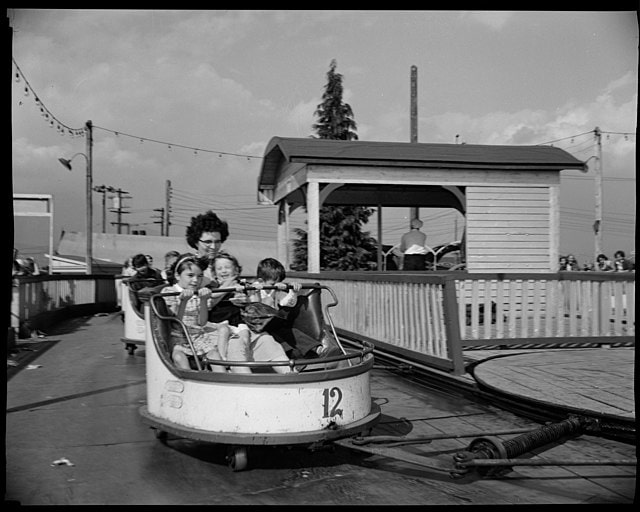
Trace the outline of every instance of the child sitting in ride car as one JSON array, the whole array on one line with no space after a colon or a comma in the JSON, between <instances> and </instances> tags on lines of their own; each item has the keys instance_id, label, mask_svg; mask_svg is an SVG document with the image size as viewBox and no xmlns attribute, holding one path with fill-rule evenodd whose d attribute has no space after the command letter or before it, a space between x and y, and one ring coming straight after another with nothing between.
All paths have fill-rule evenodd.
<instances>
[{"instance_id":1,"label":"child sitting in ride car","mask_svg":"<svg viewBox=\"0 0 640 512\"><path fill-rule=\"evenodd\" d=\"M162 289L161 293L179 292L179 296L169 296L163 297L168 307L175 316L183 321L192 340L197 356L206 355L208 359L223 360L218 345L220 338L228 338L229 327L227 323L212 323L207 321L211 290L202 286L203 274L195 256L190 254L181 256L175 263L172 272L176 283ZM172 357L177 366L183 369L190 369L188 356L194 356L192 349L188 344L175 344L172 353ZM236 347L232 343L230 355L225 346L225 357L236 361L245 360L241 350L233 351ZM211 364L213 372L226 373L226 369L222 365Z\"/></svg>"},{"instance_id":2,"label":"child sitting in ride car","mask_svg":"<svg viewBox=\"0 0 640 512\"><path fill-rule=\"evenodd\" d=\"M288 357L280 344L267 333L251 331L241 318L235 326L230 320L229 328L231 337L220 336L219 347L223 355L226 342L232 344L236 343L238 338L243 348L243 352L249 360L260 361L288 361ZM240 282L239 277L242 269L237 259L233 256L225 252L218 252L211 262L212 273L220 288L227 288L234 287L236 290L234 299L246 299L244 288ZM290 373L291 369L286 366L272 366L277 373ZM228 356L227 360L235 360ZM219 295L227 295L225 292ZM215 297L215 287L213 291Z\"/></svg>"},{"instance_id":3,"label":"child sitting in ride car","mask_svg":"<svg viewBox=\"0 0 640 512\"><path fill-rule=\"evenodd\" d=\"M164 280L159 271L151 267L145 255L140 253L132 257L131 264L134 271L133 275L128 280L130 288L134 291L138 291L143 288L162 284Z\"/></svg>"},{"instance_id":4,"label":"child sitting in ride car","mask_svg":"<svg viewBox=\"0 0 640 512\"><path fill-rule=\"evenodd\" d=\"M273 258L265 258L259 262L256 272L257 280L250 285L259 290L249 298L267 305L277 310L290 310L296 306L301 288L301 284L296 282L290 283L285 283L286 273L284 266L277 260ZM275 321L275 325L267 325L266 329L283 347L291 358L303 358L328 357L343 354L335 343L330 343L329 338L325 335L321 342L302 335L293 336L289 327L285 326ZM262 289L266 286L273 286L279 289Z\"/></svg>"}]
</instances>

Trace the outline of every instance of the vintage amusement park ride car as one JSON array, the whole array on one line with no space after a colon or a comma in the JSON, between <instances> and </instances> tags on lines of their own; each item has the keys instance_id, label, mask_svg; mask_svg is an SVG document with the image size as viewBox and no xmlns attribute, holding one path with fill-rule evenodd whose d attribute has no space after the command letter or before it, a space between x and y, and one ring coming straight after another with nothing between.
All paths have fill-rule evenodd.
<instances>
[{"instance_id":1,"label":"vintage amusement park ride car","mask_svg":"<svg viewBox=\"0 0 640 512\"><path fill-rule=\"evenodd\" d=\"M144 308L147 403L140 408L141 419L154 430L157 438L166 442L168 434L199 441L228 445L227 463L235 472L247 468L249 447L257 445L304 445L312 447L365 432L376 424L380 416L380 408L371 400L369 374L373 366L373 345L365 343L360 347L346 349L337 336L328 310L339 303L332 289L319 285L304 285L297 306L286 318L293 333L316 337L331 336L340 349L341 354L326 358L302 359L279 362L237 362L194 358L191 370L177 368L170 356L175 343L192 343L189 334L183 323L168 312L162 293L155 293L143 298ZM251 367L251 373L222 373L210 371L211 365L222 365L228 368L237 365ZM289 365L293 371L285 374L273 372L273 365ZM334 300L322 308L321 297L323 290L330 294Z\"/></svg>"}]
</instances>

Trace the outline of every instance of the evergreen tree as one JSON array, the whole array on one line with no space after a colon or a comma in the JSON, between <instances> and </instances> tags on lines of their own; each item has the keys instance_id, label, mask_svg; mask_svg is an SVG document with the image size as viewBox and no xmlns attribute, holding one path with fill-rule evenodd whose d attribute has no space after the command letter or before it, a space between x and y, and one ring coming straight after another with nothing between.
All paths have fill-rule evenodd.
<instances>
[{"instance_id":1,"label":"evergreen tree","mask_svg":"<svg viewBox=\"0 0 640 512\"><path fill-rule=\"evenodd\" d=\"M327 74L327 82L322 98L322 103L318 105L314 114L318 117L318 123L314 124L313 128L317 134L317 138L337 140L359 140L356 132L357 126L353 117L353 113L350 105L342 102L342 98L343 94L342 75L336 72L337 64L335 58L330 63L330 68Z\"/></svg>"},{"instance_id":2,"label":"evergreen tree","mask_svg":"<svg viewBox=\"0 0 640 512\"><path fill-rule=\"evenodd\" d=\"M323 206L320 210L320 269L325 270L370 270L375 268L377 247L376 240L362 230L362 225L367 223L374 210L369 208L358 206ZM356 131L357 127L351 107L342 101L343 90L342 75L336 72L336 62L333 58L327 76L327 82L322 98L322 103L318 105L315 113L319 122L313 125L317 138L337 140L359 140ZM297 237L294 241L294 260L291 266L295 270L307 270L307 231L300 229L295 229Z\"/></svg>"}]
</instances>

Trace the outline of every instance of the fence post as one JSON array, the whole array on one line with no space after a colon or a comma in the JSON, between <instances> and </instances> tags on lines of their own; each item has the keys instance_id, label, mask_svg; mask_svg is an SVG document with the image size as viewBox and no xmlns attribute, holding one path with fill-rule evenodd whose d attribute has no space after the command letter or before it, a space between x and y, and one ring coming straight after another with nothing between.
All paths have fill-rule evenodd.
<instances>
[{"instance_id":1,"label":"fence post","mask_svg":"<svg viewBox=\"0 0 640 512\"><path fill-rule=\"evenodd\" d=\"M454 277L445 277L443 281L443 294L444 318L447 342L448 355L452 362L454 375L463 375L465 371L460 332L459 316L456 292L456 281Z\"/></svg>"}]
</instances>

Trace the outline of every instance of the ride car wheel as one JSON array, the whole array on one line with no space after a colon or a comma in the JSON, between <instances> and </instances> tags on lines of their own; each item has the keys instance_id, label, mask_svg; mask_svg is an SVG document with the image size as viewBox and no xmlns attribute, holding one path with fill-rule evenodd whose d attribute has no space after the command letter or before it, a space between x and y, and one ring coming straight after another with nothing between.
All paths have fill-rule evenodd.
<instances>
[{"instance_id":1,"label":"ride car wheel","mask_svg":"<svg viewBox=\"0 0 640 512\"><path fill-rule=\"evenodd\" d=\"M227 462L230 468L235 472L245 470L248 464L248 458L247 447L242 446L231 447L227 456Z\"/></svg>"}]
</instances>

